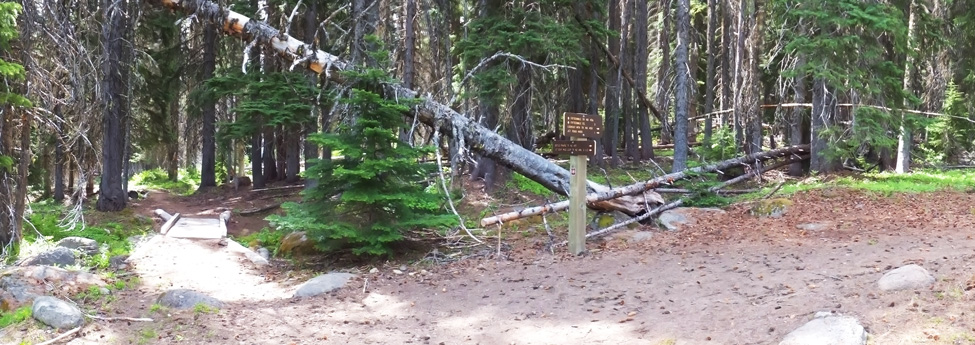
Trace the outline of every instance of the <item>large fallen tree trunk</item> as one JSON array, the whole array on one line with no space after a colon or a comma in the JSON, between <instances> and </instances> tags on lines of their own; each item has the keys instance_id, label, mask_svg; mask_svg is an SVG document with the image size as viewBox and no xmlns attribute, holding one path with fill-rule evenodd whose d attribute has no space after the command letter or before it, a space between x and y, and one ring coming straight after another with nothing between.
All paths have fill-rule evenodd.
<instances>
[{"instance_id":1,"label":"large fallen tree trunk","mask_svg":"<svg viewBox=\"0 0 975 345\"><path fill-rule=\"evenodd\" d=\"M664 212L681 206L686 202L687 197L680 198L655 208L642 215L587 234L586 239L594 238L606 235L633 223L642 221L649 218L658 216ZM729 180L708 189L708 192L714 193L718 193L724 188L741 182L761 174L767 171L777 169L792 163L803 161L809 159L809 155L802 155L800 156L791 156L777 163L753 170L745 174ZM559 244L559 246L568 245L567 241ZM779 184L779 188L783 185Z\"/></svg>"},{"instance_id":2,"label":"large fallen tree trunk","mask_svg":"<svg viewBox=\"0 0 975 345\"><path fill-rule=\"evenodd\" d=\"M568 195L570 174L567 170L487 129L447 106L426 96L413 110L413 115L426 125L439 127L440 132L453 136L473 151L515 171L556 193L563 195ZM323 75L330 80L343 83L340 71L354 69L351 64L332 54L319 50L280 31L263 22L252 20L248 17L225 8L210 0L146 0L151 3L162 5L176 11L194 15L199 18L221 24L224 33L248 41L255 41L269 46L285 58L293 62L292 67L300 66ZM617 210L633 216L644 211L645 207L662 204L663 200L658 194L651 192L637 197L629 197L590 203L591 208ZM419 98L419 93L396 83L387 84L387 98ZM588 188L591 193L610 192L609 187L589 181Z\"/></svg>"},{"instance_id":3,"label":"large fallen tree trunk","mask_svg":"<svg viewBox=\"0 0 975 345\"><path fill-rule=\"evenodd\" d=\"M591 204L647 191L660 186L670 184L674 181L683 179L696 174L720 171L738 166L747 165L759 161L782 157L808 155L809 151L809 145L798 145L754 154L742 157L727 160L711 165L694 168L675 173L665 175L643 182L637 183L603 192L591 193L587 196L587 203ZM520 211L512 212L482 219L481 226L486 226L532 216L564 210L569 207L569 201L564 201L525 209Z\"/></svg>"}]
</instances>

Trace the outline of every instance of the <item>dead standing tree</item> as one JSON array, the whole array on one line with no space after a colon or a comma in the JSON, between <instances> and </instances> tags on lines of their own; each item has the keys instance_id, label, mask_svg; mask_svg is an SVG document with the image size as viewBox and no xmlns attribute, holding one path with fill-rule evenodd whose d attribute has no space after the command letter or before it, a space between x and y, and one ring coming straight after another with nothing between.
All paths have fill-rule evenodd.
<instances>
[{"instance_id":1,"label":"dead standing tree","mask_svg":"<svg viewBox=\"0 0 975 345\"><path fill-rule=\"evenodd\" d=\"M427 97L411 110L414 116L425 124L437 127L440 132L451 135L482 156L490 158L561 195L568 195L570 174L567 170L481 126L446 105ZM339 57L314 48L262 22L253 20L241 14L229 10L210 0L148 0L149 3L160 5L216 23L221 26L224 33L246 41L263 44L292 62L291 68L302 67L323 75L334 82L343 83L341 72L356 67ZM613 199L588 203L591 208L606 210L617 210L632 216L643 212L648 206L652 207L664 203L657 193L647 192L640 196L623 196ZM417 92L397 83L386 84L388 98L392 99L420 97ZM610 192L609 187L589 181L588 188L590 193Z\"/></svg>"}]
</instances>

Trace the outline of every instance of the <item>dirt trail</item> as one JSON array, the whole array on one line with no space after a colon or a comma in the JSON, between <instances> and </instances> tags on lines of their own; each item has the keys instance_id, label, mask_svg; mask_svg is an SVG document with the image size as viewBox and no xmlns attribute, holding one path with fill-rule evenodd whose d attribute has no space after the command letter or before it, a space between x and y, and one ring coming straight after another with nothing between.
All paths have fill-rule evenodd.
<instances>
[{"instance_id":1,"label":"dirt trail","mask_svg":"<svg viewBox=\"0 0 975 345\"><path fill-rule=\"evenodd\" d=\"M975 344L975 320L970 315L975 302L975 194L948 193L883 197L845 191L823 191L797 195L787 216L777 219L758 219L747 215L745 206L730 207L727 214L700 221L693 227L677 233L657 233L646 243L630 243L626 232L590 245L594 252L582 258L548 254L529 243L515 243L509 260L474 259L436 266L410 265L404 275L392 272L398 263L359 275L347 288L320 298L290 299L296 280L267 282L240 257L228 256L216 244L166 239L151 241L133 256L144 286L122 294L112 307L119 315L156 317L153 323L98 323L74 344L184 343L196 344L775 344L818 311L833 311L858 317L872 335L871 344ZM217 314L177 312L154 313L147 310L160 290L177 287L198 288L230 303ZM921 264L939 279L929 291L880 292L875 283L888 270L909 263ZM797 223L830 221L828 229L816 232L798 230Z\"/></svg>"}]
</instances>

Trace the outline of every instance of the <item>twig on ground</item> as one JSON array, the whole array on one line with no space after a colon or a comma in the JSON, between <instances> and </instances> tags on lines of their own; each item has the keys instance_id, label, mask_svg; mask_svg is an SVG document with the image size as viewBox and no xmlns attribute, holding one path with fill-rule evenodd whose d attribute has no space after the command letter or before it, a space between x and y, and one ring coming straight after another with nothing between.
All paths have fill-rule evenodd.
<instances>
[{"instance_id":1,"label":"twig on ground","mask_svg":"<svg viewBox=\"0 0 975 345\"><path fill-rule=\"evenodd\" d=\"M260 213L278 208L282 205L279 203L276 204L274 204L260 208L250 209L241 211L239 215L246 216L247 216Z\"/></svg>"},{"instance_id":2,"label":"twig on ground","mask_svg":"<svg viewBox=\"0 0 975 345\"><path fill-rule=\"evenodd\" d=\"M120 317L106 317L86 314L85 316L89 318L98 320L107 321L123 321L144 322L153 322L154 320L150 318L142 318Z\"/></svg>"},{"instance_id":3,"label":"twig on ground","mask_svg":"<svg viewBox=\"0 0 975 345\"><path fill-rule=\"evenodd\" d=\"M555 238L549 225L547 221L546 213L545 215L543 212L542 217L544 226L547 233L549 237L549 242L547 246L550 252L550 253L554 255Z\"/></svg>"},{"instance_id":4,"label":"twig on ground","mask_svg":"<svg viewBox=\"0 0 975 345\"><path fill-rule=\"evenodd\" d=\"M37 344L38 345L48 345L53 344L62 340L80 331L83 326L79 326L60 335L54 338L44 342Z\"/></svg>"},{"instance_id":5,"label":"twig on ground","mask_svg":"<svg viewBox=\"0 0 975 345\"><path fill-rule=\"evenodd\" d=\"M764 198L761 199L767 199L773 195L775 193L781 189L784 184L784 181L782 181L778 183L775 188L772 189L769 193L762 197Z\"/></svg>"}]
</instances>

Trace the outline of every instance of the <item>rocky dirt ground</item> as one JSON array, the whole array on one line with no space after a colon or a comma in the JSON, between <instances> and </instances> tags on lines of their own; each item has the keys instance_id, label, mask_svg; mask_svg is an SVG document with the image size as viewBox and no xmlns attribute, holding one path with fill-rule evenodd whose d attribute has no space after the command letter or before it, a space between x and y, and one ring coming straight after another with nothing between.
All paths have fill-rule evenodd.
<instances>
[{"instance_id":1,"label":"rocky dirt ground","mask_svg":"<svg viewBox=\"0 0 975 345\"><path fill-rule=\"evenodd\" d=\"M101 315L153 318L153 322L91 321L69 344L774 344L822 310L857 317L870 334L870 344L975 344L975 194L951 193L880 195L837 189L828 189L796 194L791 207L782 218L757 218L748 214L748 205L736 205L675 232L654 231L652 238L636 242L632 234L649 228L627 230L590 244L591 253L580 257L545 252L542 237L513 240L502 259L490 255L442 264L391 262L345 269L358 275L345 288L322 296L302 299L292 298L295 288L310 275L279 266L255 268L249 261L213 242L156 238L139 247L130 259L140 284L117 294L113 302L86 308ZM931 288L894 292L881 292L876 283L886 271L911 263L923 266L937 278ZM219 311L154 309L158 294L173 288L191 288L222 300L226 304ZM145 212L157 207L180 212L204 213L233 199L178 201L159 196L140 205ZM4 340L17 335L35 343L54 336L57 332L34 326L5 331ZM809 223L822 224L823 230L802 230L796 226ZM260 226L245 220L232 227Z\"/></svg>"}]
</instances>

